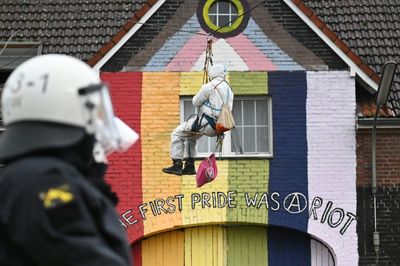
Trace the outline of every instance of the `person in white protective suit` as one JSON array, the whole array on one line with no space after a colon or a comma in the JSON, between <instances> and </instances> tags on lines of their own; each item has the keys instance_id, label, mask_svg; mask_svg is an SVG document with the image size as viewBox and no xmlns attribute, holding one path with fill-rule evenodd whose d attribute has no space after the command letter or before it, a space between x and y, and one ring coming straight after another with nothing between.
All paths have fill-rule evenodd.
<instances>
[{"instance_id":1,"label":"person in white protective suit","mask_svg":"<svg viewBox=\"0 0 400 266\"><path fill-rule=\"evenodd\" d=\"M199 107L200 113L198 117L194 117L179 125L171 134L171 139L170 156L173 162L172 167L163 168L162 171L169 174L182 175L192 175L196 174L194 163L194 159L196 155L196 148L197 140L203 135L213 137L217 135L215 128L215 123L219 116L223 104L227 103L232 111L234 95L230 86L225 79L226 75L226 67L221 64L215 64L209 68L208 72L209 82L203 85L197 94L193 98L192 102L194 106ZM187 150L186 152L188 157L184 159L185 151L185 142L187 142ZM183 168L183 161L186 162ZM198 132L197 134L193 132Z\"/></svg>"},{"instance_id":2,"label":"person in white protective suit","mask_svg":"<svg viewBox=\"0 0 400 266\"><path fill-rule=\"evenodd\" d=\"M104 179L107 161L105 157L114 152L127 150L138 139L138 135L127 125L114 115L112 102L106 85L102 83L97 73L81 60L65 55L41 55L28 60L16 68L7 80L2 94L1 107L6 130L0 137L0 161L3 166L0 173L0 265L59 265L70 266L79 265L92 266L103 265L126 266L132 265L132 256L126 235L119 222L115 207L118 198Z\"/></svg>"}]
</instances>

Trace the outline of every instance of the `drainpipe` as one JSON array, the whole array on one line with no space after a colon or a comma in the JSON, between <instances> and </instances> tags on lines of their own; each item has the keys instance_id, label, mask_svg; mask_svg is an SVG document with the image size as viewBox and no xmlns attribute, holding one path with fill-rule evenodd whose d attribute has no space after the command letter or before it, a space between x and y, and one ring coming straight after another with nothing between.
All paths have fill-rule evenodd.
<instances>
[{"instance_id":1,"label":"drainpipe","mask_svg":"<svg viewBox=\"0 0 400 266\"><path fill-rule=\"evenodd\" d=\"M372 134L372 193L373 197L374 219L374 225L373 240L373 244L374 250L378 257L379 251L380 242L379 239L379 233L377 230L377 213L376 194L377 190L376 177L376 124L379 111L379 106L377 106L376 112L375 112L373 125Z\"/></svg>"}]
</instances>

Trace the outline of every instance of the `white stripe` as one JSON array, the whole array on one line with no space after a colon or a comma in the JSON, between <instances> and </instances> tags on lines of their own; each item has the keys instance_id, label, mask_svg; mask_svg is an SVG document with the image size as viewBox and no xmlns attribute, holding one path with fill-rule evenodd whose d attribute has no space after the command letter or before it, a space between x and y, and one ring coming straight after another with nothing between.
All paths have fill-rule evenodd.
<instances>
[{"instance_id":1,"label":"white stripe","mask_svg":"<svg viewBox=\"0 0 400 266\"><path fill-rule=\"evenodd\" d=\"M228 71L248 71L249 69L247 65L236 51L223 39L220 39L214 43L212 47L213 55L213 64L219 63L225 65ZM205 57L205 53L204 51L192 68L191 71L202 71L204 67Z\"/></svg>"},{"instance_id":2,"label":"white stripe","mask_svg":"<svg viewBox=\"0 0 400 266\"><path fill-rule=\"evenodd\" d=\"M308 225L308 232L331 247L336 256L336 265L353 266L358 264L356 221L352 222L343 235L340 232L348 218L346 212L356 215L357 202L356 187L356 152L355 111L356 107L355 90L355 79L349 76L347 71L322 71L320 72L307 72L307 131L308 153L308 193L310 206L315 197L320 197L323 201L322 206L315 210L318 216L316 221L311 213ZM341 224L334 228L329 226L328 220L322 223L321 219L328 201L332 202L331 210L338 208L343 209L345 216Z\"/></svg>"}]
</instances>

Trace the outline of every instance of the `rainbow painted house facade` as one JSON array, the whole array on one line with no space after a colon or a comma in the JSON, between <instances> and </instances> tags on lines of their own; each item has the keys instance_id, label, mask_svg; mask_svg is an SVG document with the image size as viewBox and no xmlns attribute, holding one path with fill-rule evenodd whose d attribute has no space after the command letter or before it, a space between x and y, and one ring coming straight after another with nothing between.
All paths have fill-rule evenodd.
<instances>
[{"instance_id":1,"label":"rainbow painted house facade","mask_svg":"<svg viewBox=\"0 0 400 266\"><path fill-rule=\"evenodd\" d=\"M263 99L268 104L263 113L255 111L254 117L238 117L243 145L267 146L268 153L224 154L218 162L218 178L214 181L197 189L194 176L177 176L162 174L161 169L170 164L169 147L171 131L184 119L184 99L188 99L196 93L202 84L206 39L202 23L207 23L198 18L201 3L185 1L180 8L187 10L182 16L171 19L176 29L157 44L153 43L125 59L121 71L113 71L113 58L101 70L100 75L110 86L117 115L139 132L141 138L128 153L115 155L111 158L108 179L120 197L118 208L121 225L126 230L131 243L136 265L358 265L357 241L356 194L355 77L346 69L328 70L329 66L299 42L293 41L292 45L299 50L304 49L303 58L291 53L287 43L283 43L276 39L279 34L285 38L285 31L277 25L268 24L257 11L248 17L241 31L233 36L213 36L213 62L226 64L229 73L227 79L233 88L237 105L251 104ZM251 119L265 119L269 122L258 132L257 122ZM114 58L123 58L123 50L133 49L128 42ZM322 64L310 64L310 59ZM233 140L231 134L225 142ZM280 32L270 32L274 27Z\"/></svg>"}]
</instances>

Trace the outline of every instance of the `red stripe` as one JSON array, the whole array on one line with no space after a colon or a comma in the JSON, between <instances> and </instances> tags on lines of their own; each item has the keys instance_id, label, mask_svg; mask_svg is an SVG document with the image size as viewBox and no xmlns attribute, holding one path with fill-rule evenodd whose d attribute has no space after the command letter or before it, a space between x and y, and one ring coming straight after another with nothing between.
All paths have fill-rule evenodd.
<instances>
[{"instance_id":1,"label":"red stripe","mask_svg":"<svg viewBox=\"0 0 400 266\"><path fill-rule=\"evenodd\" d=\"M141 177L142 172L141 163L142 157L141 144L140 140L124 153L115 153L109 159L109 167L106 180L110 183L113 189L118 195L119 199L119 203L117 207L122 222L127 226L127 230L129 241L131 242L142 237L144 233L144 228L143 223L139 217L138 206L142 204L143 200ZM101 73L101 78L109 85L115 113L122 120L140 134L141 130L141 102L142 80L142 73L138 72L119 72L115 73ZM133 222L138 219L138 223L128 224ZM124 218L122 214L127 213Z\"/></svg>"},{"instance_id":2,"label":"red stripe","mask_svg":"<svg viewBox=\"0 0 400 266\"><path fill-rule=\"evenodd\" d=\"M206 44L206 39L203 35L194 34L192 38L188 41L175 57L171 61L166 67L166 71L190 71L191 69L196 63L198 59L202 54L205 51L207 43ZM198 32L205 34L203 30Z\"/></svg>"}]
</instances>

